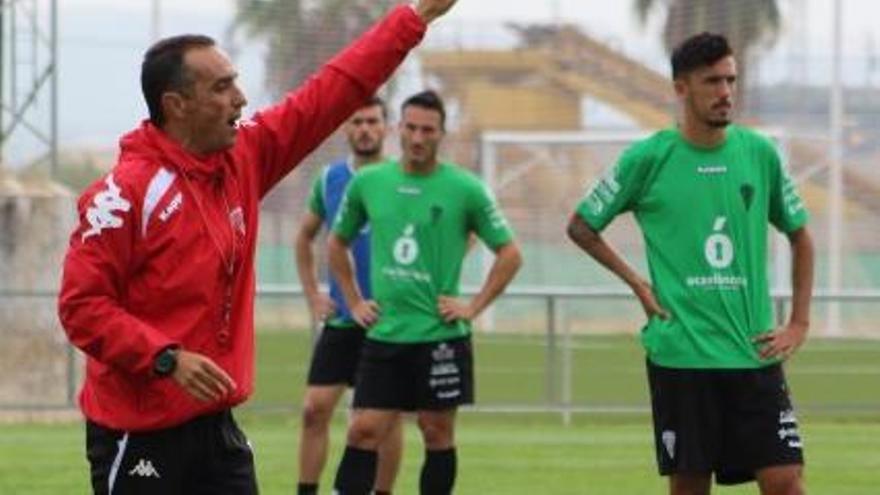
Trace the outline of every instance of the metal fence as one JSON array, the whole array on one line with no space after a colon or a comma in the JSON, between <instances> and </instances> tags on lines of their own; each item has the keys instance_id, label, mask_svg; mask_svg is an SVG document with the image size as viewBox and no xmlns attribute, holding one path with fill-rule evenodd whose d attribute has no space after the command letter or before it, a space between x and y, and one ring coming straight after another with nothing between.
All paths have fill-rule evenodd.
<instances>
[{"instance_id":1,"label":"metal fence","mask_svg":"<svg viewBox=\"0 0 880 495\"><path fill-rule=\"evenodd\" d=\"M619 332L634 332L643 318L640 307L629 291L614 289L594 289L574 287L512 287L496 303L496 307L519 308L519 311L506 310L494 312L494 322L484 320L477 323L476 335L488 334L523 333L541 337L545 363L542 399L539 403L524 401L519 404L513 402L495 403L481 401L475 410L490 412L558 412L567 423L573 414L580 412L624 412L645 411L642 407L575 401L573 391L576 379L573 363L574 339L580 335L602 333L604 327L597 325L587 330L578 324L580 318L569 318L570 305L599 307L620 304L616 326ZM8 344L2 351L3 372L0 376L0 411L32 411L69 409L75 406L75 399L82 375L83 361L81 354L67 343L56 321L50 317L44 327L5 336ZM304 296L299 286L261 286L258 290L258 305L273 300L284 301L285 316L267 314L273 310L257 309L258 334L265 326L306 329L308 318L305 305L291 302ZM837 302L844 306L868 305L872 314L861 316L876 322L880 313L880 290L851 290L832 293L820 290L814 294L815 307ZM3 291L0 295L1 308L29 306L33 311L54 313L54 294L47 292ZM791 296L788 292L774 292L772 296L777 320L781 323L786 315ZM880 332L860 334L864 337L880 339ZM270 408L291 407L287 404L259 404ZM473 295L473 289L463 291Z\"/></svg>"}]
</instances>

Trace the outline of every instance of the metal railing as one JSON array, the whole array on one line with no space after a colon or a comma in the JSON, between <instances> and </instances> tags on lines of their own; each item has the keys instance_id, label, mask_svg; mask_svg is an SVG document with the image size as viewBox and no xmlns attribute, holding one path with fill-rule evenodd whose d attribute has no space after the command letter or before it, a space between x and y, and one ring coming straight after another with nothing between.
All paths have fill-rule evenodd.
<instances>
[{"instance_id":1,"label":"metal railing","mask_svg":"<svg viewBox=\"0 0 880 495\"><path fill-rule=\"evenodd\" d=\"M561 302L582 299L623 300L635 300L634 295L628 289L593 288L554 286L515 286L506 290L501 298L543 299L546 325L545 341L547 357L546 362L546 402L539 406L474 406L474 410L492 412L559 412L565 424L570 424L574 412L647 412L648 408L577 406L573 401L573 333L569 327L561 324L560 308ZM846 290L833 292L818 288L813 294L813 303L848 302L880 302L880 290ZM771 291L777 325L784 323L792 295L790 291ZM258 296L284 297L304 296L300 286L261 286L258 290ZM467 287L462 290L462 295L474 295L478 288ZM555 377L561 377L559 383Z\"/></svg>"},{"instance_id":2,"label":"metal railing","mask_svg":"<svg viewBox=\"0 0 880 495\"><path fill-rule=\"evenodd\" d=\"M573 333L570 327L561 323L561 304L566 301L590 299L635 301L631 291L623 289L534 286L517 286L508 289L501 298L543 300L545 326L546 368L545 400L543 404L532 406L475 406L473 410L493 412L557 412L561 414L564 422L569 423L574 412L642 412L648 409L611 407L605 408L580 406L573 403ZM814 291L813 302L880 303L880 290L849 290L832 292L821 289ZM52 409L70 407L75 404L77 368L75 348L66 345L66 405L29 406L25 409ZM301 286L285 285L263 285L257 288L257 298L287 298L304 296ZM0 292L0 300L15 298L54 300L57 294L50 291L7 291ZM771 295L778 323L783 323L791 298L791 292L773 291ZM476 288L468 287L462 290L463 295L476 294ZM0 405L0 409L15 408L8 405Z\"/></svg>"}]
</instances>

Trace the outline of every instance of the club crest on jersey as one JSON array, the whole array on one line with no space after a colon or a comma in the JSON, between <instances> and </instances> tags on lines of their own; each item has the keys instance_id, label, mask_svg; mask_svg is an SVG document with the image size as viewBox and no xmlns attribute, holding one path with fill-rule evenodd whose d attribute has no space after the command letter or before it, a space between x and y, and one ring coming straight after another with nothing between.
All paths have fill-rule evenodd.
<instances>
[{"instance_id":1,"label":"club crest on jersey","mask_svg":"<svg viewBox=\"0 0 880 495\"><path fill-rule=\"evenodd\" d=\"M131 203L121 196L121 189L116 185L112 173L105 180L107 189L98 193L93 197L92 205L87 211L85 216L91 228L83 233L80 240L83 242L90 237L98 235L105 229L111 229L123 227L124 222L122 217L113 214L117 212L128 212L131 208Z\"/></svg>"},{"instance_id":2,"label":"club crest on jersey","mask_svg":"<svg viewBox=\"0 0 880 495\"><path fill-rule=\"evenodd\" d=\"M443 212L443 208L438 205L434 205L430 207L431 215L431 224L435 224L439 221L441 217Z\"/></svg>"},{"instance_id":3,"label":"club crest on jersey","mask_svg":"<svg viewBox=\"0 0 880 495\"><path fill-rule=\"evenodd\" d=\"M233 229L241 235L244 236L246 232L246 228L242 206L241 208L240 206L233 209L229 214L229 219Z\"/></svg>"},{"instance_id":4,"label":"club crest on jersey","mask_svg":"<svg viewBox=\"0 0 880 495\"><path fill-rule=\"evenodd\" d=\"M754 187L750 184L743 184L740 188L740 194L742 198L745 207L747 211L750 210L753 201L754 195Z\"/></svg>"}]
</instances>

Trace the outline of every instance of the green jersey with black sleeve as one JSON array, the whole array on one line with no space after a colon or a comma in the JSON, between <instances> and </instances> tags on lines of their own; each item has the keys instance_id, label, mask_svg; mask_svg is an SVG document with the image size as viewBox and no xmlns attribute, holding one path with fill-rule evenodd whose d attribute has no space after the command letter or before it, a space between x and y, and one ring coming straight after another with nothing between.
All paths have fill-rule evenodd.
<instances>
[{"instance_id":1,"label":"green jersey with black sleeve","mask_svg":"<svg viewBox=\"0 0 880 495\"><path fill-rule=\"evenodd\" d=\"M466 322L445 323L438 312L438 296L459 296L459 280L470 232L474 233L491 248L495 249L512 241L513 234L489 189L471 172L449 163L439 163L431 173L423 175L406 173L400 163L394 160L359 171L350 182L332 230L343 240L351 240L365 222L370 223L370 278L374 299L379 305L379 320L369 329L368 338L380 341L399 343L432 342L468 335L471 326Z\"/></svg>"},{"instance_id":2,"label":"green jersey with black sleeve","mask_svg":"<svg viewBox=\"0 0 880 495\"><path fill-rule=\"evenodd\" d=\"M677 129L663 130L625 150L617 164L595 183L577 208L577 214L593 229L600 233L618 213L632 211L644 237L652 285L659 304L672 314L667 321L653 316L642 330L642 342L650 360L660 366L683 368L758 368L770 363L760 359L753 337L773 329L772 306L769 294L767 270L768 223L786 234L805 226L808 214L771 140L740 126L729 126L724 142L714 148L701 148L688 143Z\"/></svg>"}]
</instances>

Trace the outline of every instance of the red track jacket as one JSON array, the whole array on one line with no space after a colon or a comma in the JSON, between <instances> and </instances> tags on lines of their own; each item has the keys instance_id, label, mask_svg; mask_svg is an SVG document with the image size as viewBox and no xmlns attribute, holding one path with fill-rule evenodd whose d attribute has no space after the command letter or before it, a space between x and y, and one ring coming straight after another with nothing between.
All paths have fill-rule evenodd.
<instances>
[{"instance_id":1,"label":"red track jacket","mask_svg":"<svg viewBox=\"0 0 880 495\"><path fill-rule=\"evenodd\" d=\"M190 154L147 121L122 138L118 163L109 175L89 187L79 200L80 223L70 238L59 299L59 316L70 341L87 354L86 379L80 394L80 407L87 418L106 427L129 431L153 430L177 425L197 416L229 408L246 400L252 392L254 369L253 303L255 286L254 263L260 199L377 90L424 35L425 25L411 8L399 7L280 103L257 113L251 120L241 122L234 147L203 159ZM161 349L172 344L209 356L231 376L239 388L224 402L206 404L196 401L171 379L152 375L152 360ZM229 261L234 265L233 277L226 275Z\"/></svg>"}]
</instances>

